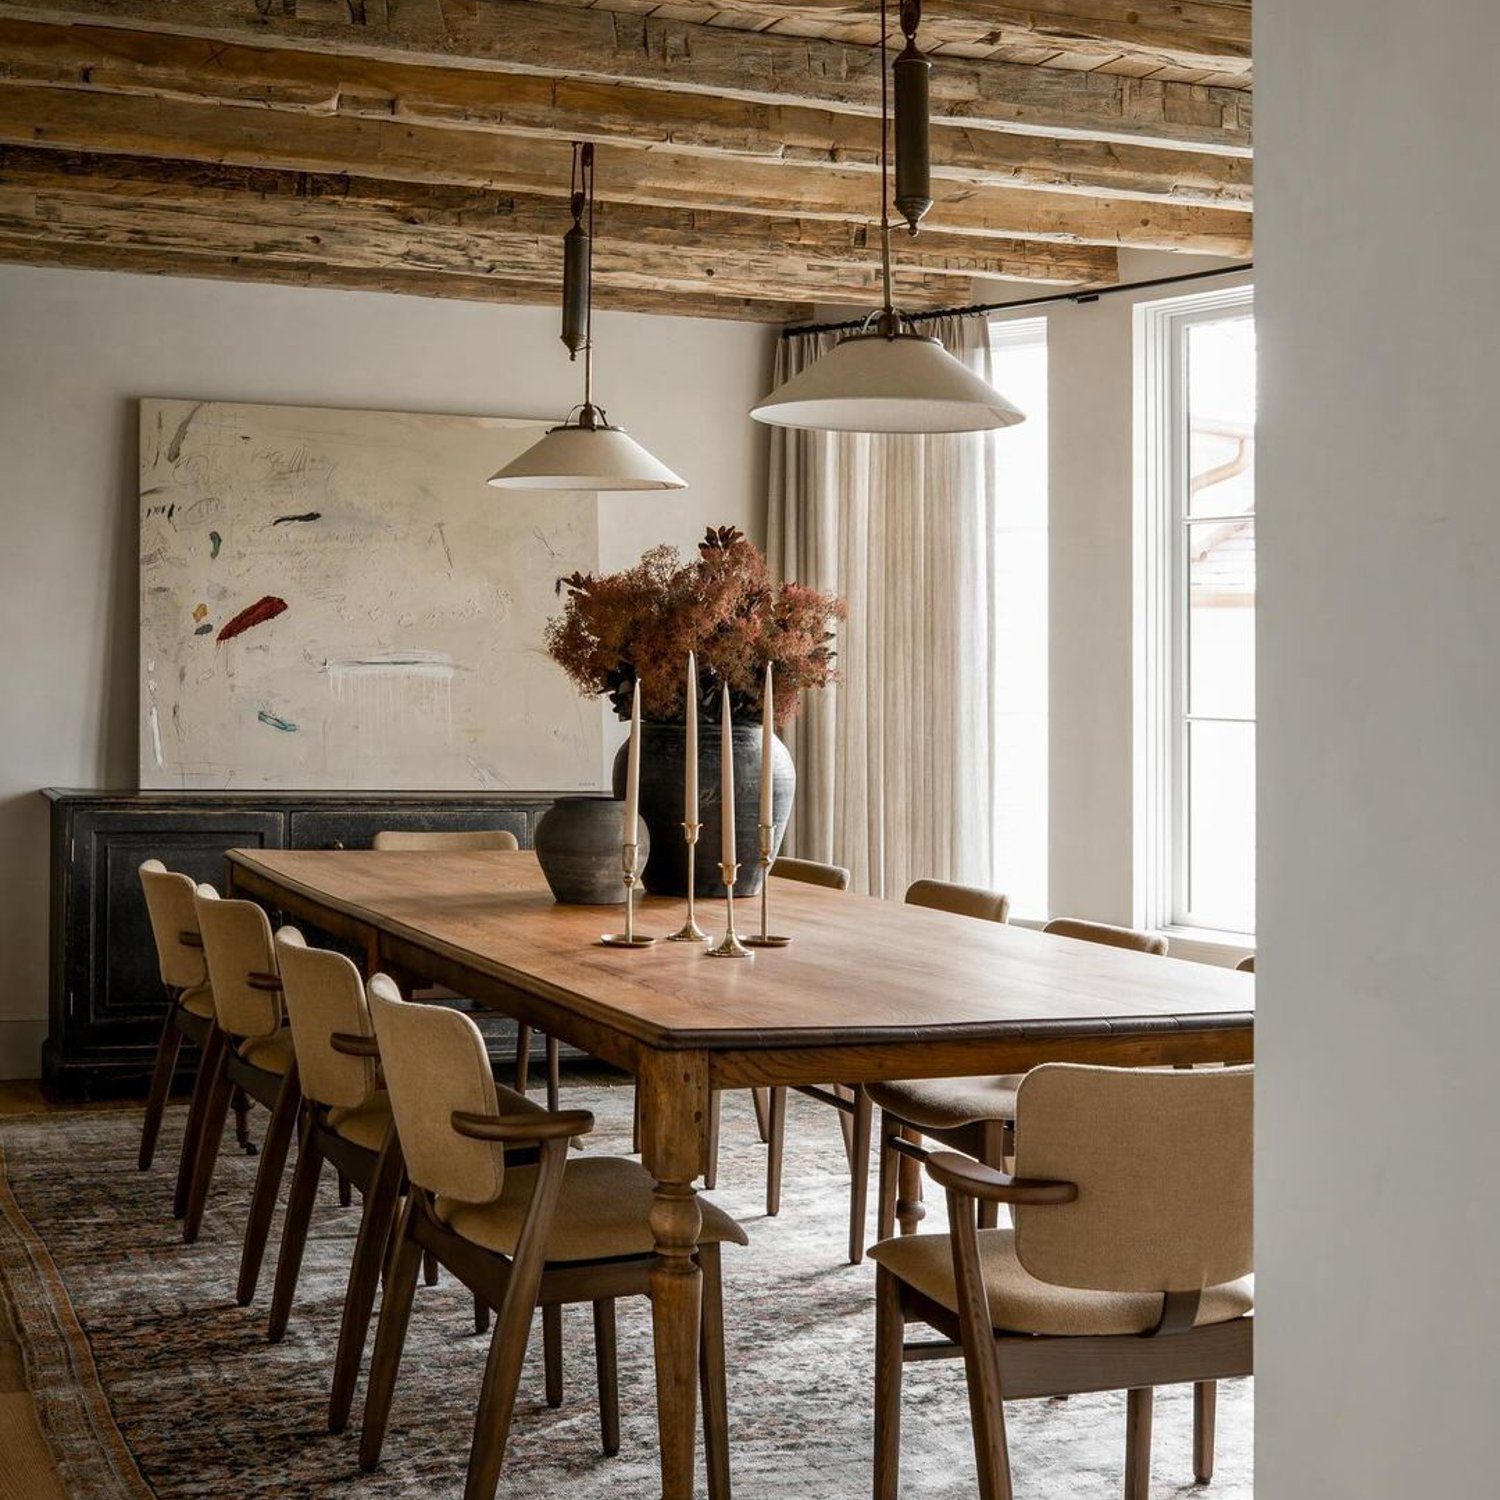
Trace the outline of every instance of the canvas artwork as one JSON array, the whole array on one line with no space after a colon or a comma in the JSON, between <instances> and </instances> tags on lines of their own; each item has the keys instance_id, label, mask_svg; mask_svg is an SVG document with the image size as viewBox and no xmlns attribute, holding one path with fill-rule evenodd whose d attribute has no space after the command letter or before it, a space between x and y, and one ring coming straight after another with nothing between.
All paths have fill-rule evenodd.
<instances>
[{"instance_id":1,"label":"canvas artwork","mask_svg":"<svg viewBox=\"0 0 1500 1500\"><path fill-rule=\"evenodd\" d=\"M595 495L496 491L484 480L536 439L546 424L525 420L147 399L141 403L141 591L140 782L146 788L284 789L567 790L600 786L603 726L598 703L582 700L540 646L545 620L560 607L554 588L560 576L598 566L598 509Z\"/></svg>"}]
</instances>

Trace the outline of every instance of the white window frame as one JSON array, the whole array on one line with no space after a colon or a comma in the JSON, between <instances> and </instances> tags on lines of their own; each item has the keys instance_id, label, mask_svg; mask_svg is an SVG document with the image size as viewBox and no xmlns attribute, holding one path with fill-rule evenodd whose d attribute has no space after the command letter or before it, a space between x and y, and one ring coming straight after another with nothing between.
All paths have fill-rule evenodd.
<instances>
[{"instance_id":1,"label":"white window frame","mask_svg":"<svg viewBox=\"0 0 1500 1500\"><path fill-rule=\"evenodd\" d=\"M1137 714L1137 852L1146 925L1251 947L1254 934L1213 929L1194 918L1187 901L1188 851L1187 700L1189 597L1186 542L1189 463L1187 388L1188 330L1195 324L1254 314L1253 286L1241 285L1198 294L1138 304L1135 309L1137 447L1136 486L1138 557L1137 577L1141 580L1142 695ZM1196 522L1217 519L1207 514L1191 518Z\"/></svg>"}]
</instances>

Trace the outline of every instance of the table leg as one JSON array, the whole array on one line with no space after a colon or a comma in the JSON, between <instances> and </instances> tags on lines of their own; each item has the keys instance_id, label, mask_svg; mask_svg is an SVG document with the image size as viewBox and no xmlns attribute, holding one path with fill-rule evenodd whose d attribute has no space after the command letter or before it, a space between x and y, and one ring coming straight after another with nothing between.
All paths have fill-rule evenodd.
<instances>
[{"instance_id":1,"label":"table leg","mask_svg":"<svg viewBox=\"0 0 1500 1500\"><path fill-rule=\"evenodd\" d=\"M896 1211L901 1234L908 1235L915 1233L926 1212L923 1200L923 1181L920 1161L902 1152L898 1159L898 1195ZM915 1145L921 1142L920 1133L913 1128L902 1126L900 1132L902 1138Z\"/></svg>"},{"instance_id":2,"label":"table leg","mask_svg":"<svg viewBox=\"0 0 1500 1500\"><path fill-rule=\"evenodd\" d=\"M710 1103L706 1056L695 1053L656 1053L644 1057L638 1083L641 1098L643 1162L656 1180L650 1221L658 1257L651 1280L662 1490L662 1500L694 1500L697 1376L701 1306L701 1273L695 1259L702 1217L694 1185L705 1159Z\"/></svg>"}]
</instances>

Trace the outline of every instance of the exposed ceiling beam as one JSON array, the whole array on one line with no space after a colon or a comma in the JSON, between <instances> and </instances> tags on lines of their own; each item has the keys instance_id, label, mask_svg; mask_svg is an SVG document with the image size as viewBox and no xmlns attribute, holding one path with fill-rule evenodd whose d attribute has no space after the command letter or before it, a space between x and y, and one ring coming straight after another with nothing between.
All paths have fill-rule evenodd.
<instances>
[{"instance_id":1,"label":"exposed ceiling beam","mask_svg":"<svg viewBox=\"0 0 1500 1500\"><path fill-rule=\"evenodd\" d=\"M569 152L566 143L346 117L290 117L266 110L228 109L155 99L11 86L0 87L0 142L393 178L551 194L567 192ZM1246 214L1205 207L934 181L933 229L970 234L1243 255L1250 247L1250 218ZM772 163L605 146L598 151L598 191L605 200L772 215L864 220L873 208L869 174L834 168L802 175Z\"/></svg>"},{"instance_id":2,"label":"exposed ceiling beam","mask_svg":"<svg viewBox=\"0 0 1500 1500\"><path fill-rule=\"evenodd\" d=\"M578 138L782 162L797 168L827 166L878 169L879 123L871 117L808 107L518 74L498 74L97 27L59 26L0 20L0 77L15 82L210 103L567 139ZM1250 159L1216 153L938 125L932 131L933 170L937 177L981 185L1010 185L1246 208L1253 188Z\"/></svg>"},{"instance_id":3,"label":"exposed ceiling beam","mask_svg":"<svg viewBox=\"0 0 1500 1500\"><path fill-rule=\"evenodd\" d=\"M324 287L498 303L555 305L557 294L553 287L487 277L443 275L420 270L367 270L331 265L315 259L302 264L253 257L183 253L149 247L57 242L41 237L0 233L0 262L311 287ZM728 297L669 295L600 285L595 302L600 309L669 315L711 317L782 324L808 320L814 313L812 303L758 301Z\"/></svg>"},{"instance_id":4,"label":"exposed ceiling beam","mask_svg":"<svg viewBox=\"0 0 1500 1500\"><path fill-rule=\"evenodd\" d=\"M1123 55L1158 58L1164 65L1224 72L1247 69L1251 58L1251 0L1041 0L1035 4L1016 4L1006 0L928 0L923 8L922 39L926 45L985 42L997 46L1041 46L1049 43L1073 56L1105 58ZM863 29L879 22L880 0L713 0L713 10L753 23L773 18ZM614 0L596 0L601 9L635 9L635 5L616 5Z\"/></svg>"},{"instance_id":5,"label":"exposed ceiling beam","mask_svg":"<svg viewBox=\"0 0 1500 1500\"><path fill-rule=\"evenodd\" d=\"M360 0L305 0L277 7L255 0L3 0L0 15L149 29L266 45L279 44L390 60L644 84L657 88L878 113L880 84L878 52L867 47L528 0L491 0L461 7L445 0ZM1245 91L939 55L932 65L932 103L936 116L1004 129L1183 145L1249 154L1251 99Z\"/></svg>"},{"instance_id":6,"label":"exposed ceiling beam","mask_svg":"<svg viewBox=\"0 0 1500 1500\"><path fill-rule=\"evenodd\" d=\"M204 191L239 194L246 217L275 211L279 201L316 199L354 202L397 219L417 232L428 221L481 231L498 230L545 239L555 247L569 220L561 198L446 185L411 184L344 175L324 175L144 158L0 146L0 192L38 195L87 193L144 203L178 201ZM614 242L687 252L798 260L827 266L873 267L879 242L867 225L818 219L783 218L642 205L599 204L595 240L601 250ZM896 265L916 273L954 278L991 277L1057 285L1108 284L1118 280L1118 254L1109 248L926 233L914 240L899 236L894 245Z\"/></svg>"}]
</instances>

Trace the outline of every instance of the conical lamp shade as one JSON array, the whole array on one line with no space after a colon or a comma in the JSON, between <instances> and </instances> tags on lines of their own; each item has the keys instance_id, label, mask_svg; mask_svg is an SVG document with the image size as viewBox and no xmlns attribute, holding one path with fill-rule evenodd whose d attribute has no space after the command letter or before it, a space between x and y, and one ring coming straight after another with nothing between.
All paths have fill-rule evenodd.
<instances>
[{"instance_id":1,"label":"conical lamp shade","mask_svg":"<svg viewBox=\"0 0 1500 1500\"><path fill-rule=\"evenodd\" d=\"M877 433L932 433L977 431L1012 426L1024 420L1024 414L946 350L937 340L906 332L890 336L880 332L849 337L768 395L750 414L767 424L814 430Z\"/></svg>"},{"instance_id":2,"label":"conical lamp shade","mask_svg":"<svg viewBox=\"0 0 1500 1500\"><path fill-rule=\"evenodd\" d=\"M565 425L551 429L538 442L496 472L487 482L494 487L533 490L592 491L629 491L683 489L687 482L656 459L620 428L603 425L592 427Z\"/></svg>"}]
</instances>

